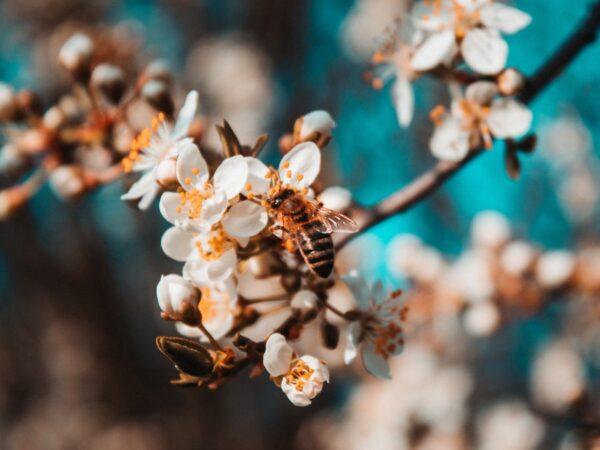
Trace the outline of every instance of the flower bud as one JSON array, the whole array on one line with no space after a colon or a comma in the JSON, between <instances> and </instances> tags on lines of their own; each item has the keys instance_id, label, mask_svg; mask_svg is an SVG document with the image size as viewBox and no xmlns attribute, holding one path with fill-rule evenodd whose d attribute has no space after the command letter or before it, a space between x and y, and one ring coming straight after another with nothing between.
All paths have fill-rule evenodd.
<instances>
[{"instance_id":1,"label":"flower bud","mask_svg":"<svg viewBox=\"0 0 600 450\"><path fill-rule=\"evenodd\" d=\"M43 117L43 122L45 127L51 130L57 130L66 122L66 117L64 113L59 106L53 106L47 110Z\"/></svg>"},{"instance_id":2,"label":"flower bud","mask_svg":"<svg viewBox=\"0 0 600 450\"><path fill-rule=\"evenodd\" d=\"M295 293L292 298L290 304L291 308L304 312L317 309L319 302L317 295L311 290L304 289Z\"/></svg>"},{"instance_id":3,"label":"flower bud","mask_svg":"<svg viewBox=\"0 0 600 450\"><path fill-rule=\"evenodd\" d=\"M164 113L168 116L172 116L174 109L174 102L167 84L162 81L155 80L151 80L144 85L141 92L142 97L155 109Z\"/></svg>"},{"instance_id":4,"label":"flower bud","mask_svg":"<svg viewBox=\"0 0 600 450\"><path fill-rule=\"evenodd\" d=\"M500 313L497 306L493 303L489 301L483 301L471 305L467 310L464 316L464 325L468 333L476 337L488 336L495 332L499 327L501 320Z\"/></svg>"},{"instance_id":5,"label":"flower bud","mask_svg":"<svg viewBox=\"0 0 600 450\"><path fill-rule=\"evenodd\" d=\"M288 272L290 273L284 273L281 277L281 286L288 292L295 292L299 290L301 285L301 280L300 276L296 273Z\"/></svg>"},{"instance_id":6,"label":"flower bud","mask_svg":"<svg viewBox=\"0 0 600 450\"><path fill-rule=\"evenodd\" d=\"M171 158L167 159L163 159L158 165L156 174L158 183L166 188L173 187L177 185L176 167L176 160Z\"/></svg>"},{"instance_id":7,"label":"flower bud","mask_svg":"<svg viewBox=\"0 0 600 450\"><path fill-rule=\"evenodd\" d=\"M569 281L573 274L575 269L575 259L572 253L567 251L553 251L545 254L540 257L536 269L536 278L540 285L548 289L554 289L562 287Z\"/></svg>"},{"instance_id":8,"label":"flower bud","mask_svg":"<svg viewBox=\"0 0 600 450\"><path fill-rule=\"evenodd\" d=\"M200 299L200 293L194 286L179 275L171 274L161 277L156 289L158 303L162 311L169 315L176 316L182 313L187 309L192 309L197 310Z\"/></svg>"},{"instance_id":9,"label":"flower bud","mask_svg":"<svg viewBox=\"0 0 600 450\"><path fill-rule=\"evenodd\" d=\"M13 120L15 116L17 110L16 105L16 100L15 93L12 87L4 83L0 83L0 122Z\"/></svg>"},{"instance_id":10,"label":"flower bud","mask_svg":"<svg viewBox=\"0 0 600 450\"><path fill-rule=\"evenodd\" d=\"M94 55L94 45L90 37L82 33L74 33L63 45L60 50L58 58L63 67L70 72L73 77L79 81L87 81L90 73L90 65Z\"/></svg>"},{"instance_id":11,"label":"flower bud","mask_svg":"<svg viewBox=\"0 0 600 450\"><path fill-rule=\"evenodd\" d=\"M474 245L494 250L500 247L506 243L510 236L510 227L506 218L498 212L492 211L483 211L476 216L471 227L471 236Z\"/></svg>"},{"instance_id":12,"label":"flower bud","mask_svg":"<svg viewBox=\"0 0 600 450\"><path fill-rule=\"evenodd\" d=\"M77 166L71 165L67 165L63 166L60 166L50 173L49 184L58 197L64 200L75 200L85 193L87 189L81 170Z\"/></svg>"},{"instance_id":13,"label":"flower bud","mask_svg":"<svg viewBox=\"0 0 600 450\"><path fill-rule=\"evenodd\" d=\"M534 247L526 242L519 241L515 241L508 244L503 250L500 256L500 264L503 270L508 273L515 276L521 276L530 270L533 266L537 253Z\"/></svg>"},{"instance_id":14,"label":"flower bud","mask_svg":"<svg viewBox=\"0 0 600 450\"><path fill-rule=\"evenodd\" d=\"M0 220L5 220L13 214L26 202L29 197L27 189L23 185L20 185L0 191Z\"/></svg>"},{"instance_id":15,"label":"flower bud","mask_svg":"<svg viewBox=\"0 0 600 450\"><path fill-rule=\"evenodd\" d=\"M177 370L186 374L201 378L208 378L212 373L214 364L209 352L198 343L192 340L178 337L170 337L160 336L156 338L156 344L160 351L175 364Z\"/></svg>"},{"instance_id":16,"label":"flower bud","mask_svg":"<svg viewBox=\"0 0 600 450\"><path fill-rule=\"evenodd\" d=\"M497 81L499 92L503 95L508 96L512 96L518 94L522 90L525 81L523 76L520 72L515 69L511 68L507 68L497 76Z\"/></svg>"},{"instance_id":17,"label":"flower bud","mask_svg":"<svg viewBox=\"0 0 600 450\"><path fill-rule=\"evenodd\" d=\"M323 110L316 110L305 115L297 120L294 127L294 142L296 143L308 141L313 141L321 148L327 145L331 138L332 129L336 127L336 124L329 113Z\"/></svg>"},{"instance_id":18,"label":"flower bud","mask_svg":"<svg viewBox=\"0 0 600 450\"><path fill-rule=\"evenodd\" d=\"M144 71L144 76L149 80L158 80L170 85L172 81L172 76L171 69L168 63L164 60L160 59L157 59L150 62Z\"/></svg>"},{"instance_id":19,"label":"flower bud","mask_svg":"<svg viewBox=\"0 0 600 450\"><path fill-rule=\"evenodd\" d=\"M27 166L29 159L22 153L17 145L10 143L6 143L0 150L0 173L5 174L13 174L18 173Z\"/></svg>"},{"instance_id":20,"label":"flower bud","mask_svg":"<svg viewBox=\"0 0 600 450\"><path fill-rule=\"evenodd\" d=\"M125 73L120 67L109 64L100 64L94 68L91 77L91 84L102 93L111 103L115 104L119 102L125 91Z\"/></svg>"}]
</instances>

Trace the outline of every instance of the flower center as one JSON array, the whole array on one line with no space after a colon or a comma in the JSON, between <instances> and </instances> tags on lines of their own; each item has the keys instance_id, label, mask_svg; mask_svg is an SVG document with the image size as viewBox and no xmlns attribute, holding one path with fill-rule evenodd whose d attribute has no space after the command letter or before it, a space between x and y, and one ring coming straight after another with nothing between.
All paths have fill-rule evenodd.
<instances>
[{"instance_id":1,"label":"flower center","mask_svg":"<svg viewBox=\"0 0 600 450\"><path fill-rule=\"evenodd\" d=\"M289 384L294 386L297 391L301 392L306 384L311 378L315 370L310 367L302 360L298 359L292 368L285 377L286 380Z\"/></svg>"},{"instance_id":2,"label":"flower center","mask_svg":"<svg viewBox=\"0 0 600 450\"><path fill-rule=\"evenodd\" d=\"M140 152L150 146L150 142L152 137L159 127L165 120L165 115L161 112L151 120L151 127L143 129L132 141L130 145L130 153L122 159L123 170L127 173L132 172L134 163L140 160Z\"/></svg>"},{"instance_id":3,"label":"flower center","mask_svg":"<svg viewBox=\"0 0 600 450\"><path fill-rule=\"evenodd\" d=\"M201 257L206 261L213 261L219 259L224 253L226 251L232 247L232 243L222 228L219 228L206 242L204 245L201 241L196 241L195 245Z\"/></svg>"},{"instance_id":4,"label":"flower center","mask_svg":"<svg viewBox=\"0 0 600 450\"><path fill-rule=\"evenodd\" d=\"M201 299L199 305L199 310L201 314L203 321L208 321L214 318L217 314L217 308L215 300L212 298L210 288L205 287L200 288L201 294Z\"/></svg>"},{"instance_id":5,"label":"flower center","mask_svg":"<svg viewBox=\"0 0 600 450\"><path fill-rule=\"evenodd\" d=\"M207 182L205 182L203 191L196 188L187 191L180 187L177 189L180 197L180 206L176 208L176 213L187 213L188 219L196 219L200 217L204 200L211 198L214 194L211 185ZM186 178L184 183L189 184L192 183L191 179ZM193 172L198 169L192 169Z\"/></svg>"}]
</instances>

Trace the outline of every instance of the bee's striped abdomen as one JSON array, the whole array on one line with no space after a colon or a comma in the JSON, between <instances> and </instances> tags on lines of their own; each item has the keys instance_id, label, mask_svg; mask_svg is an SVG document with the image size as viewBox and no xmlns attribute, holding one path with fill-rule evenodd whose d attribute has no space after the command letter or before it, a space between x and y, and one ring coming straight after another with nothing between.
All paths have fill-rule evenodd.
<instances>
[{"instance_id":1,"label":"bee's striped abdomen","mask_svg":"<svg viewBox=\"0 0 600 450\"><path fill-rule=\"evenodd\" d=\"M325 234L318 231L321 221L314 221L306 222L299 226L296 236L297 241L302 254L308 266L319 276L323 278L327 278L333 270L334 260L334 251L332 238L329 234Z\"/></svg>"}]
</instances>

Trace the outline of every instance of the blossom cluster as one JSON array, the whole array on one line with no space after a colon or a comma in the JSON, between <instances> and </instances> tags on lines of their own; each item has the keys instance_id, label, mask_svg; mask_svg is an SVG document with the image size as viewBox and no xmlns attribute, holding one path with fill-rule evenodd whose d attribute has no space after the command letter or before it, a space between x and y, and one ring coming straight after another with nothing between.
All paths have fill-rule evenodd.
<instances>
[{"instance_id":1,"label":"blossom cluster","mask_svg":"<svg viewBox=\"0 0 600 450\"><path fill-rule=\"evenodd\" d=\"M373 56L374 69L370 79L374 87L381 88L389 79L394 79L392 92L399 123L405 128L412 122L414 106L413 82L425 74L435 77L448 87L451 99L449 107L439 105L432 109L430 115L435 127L430 143L430 150L436 158L448 161L461 161L472 151L491 147L494 139L511 140L524 136L531 126L532 115L526 106L513 97L523 88L524 81L522 75L514 69L506 67L509 49L502 34L514 34L527 26L531 19L526 13L493 0L425 0L415 2L412 8L399 24L397 32Z\"/></svg>"}]
</instances>

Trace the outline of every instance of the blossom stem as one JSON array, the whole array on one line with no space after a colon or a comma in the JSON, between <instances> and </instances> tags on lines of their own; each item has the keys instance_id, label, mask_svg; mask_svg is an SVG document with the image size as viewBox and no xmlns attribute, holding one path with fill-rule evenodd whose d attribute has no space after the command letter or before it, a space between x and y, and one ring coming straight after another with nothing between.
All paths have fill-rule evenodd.
<instances>
[{"instance_id":1,"label":"blossom stem","mask_svg":"<svg viewBox=\"0 0 600 450\"><path fill-rule=\"evenodd\" d=\"M205 327L202 323L201 321L200 321L197 326L200 331L207 337L214 349L218 351L225 352L225 351L216 340L212 335Z\"/></svg>"},{"instance_id":2,"label":"blossom stem","mask_svg":"<svg viewBox=\"0 0 600 450\"><path fill-rule=\"evenodd\" d=\"M336 249L341 249L354 238L392 216L396 214L405 212L432 194L449 178L473 160L483 152L482 147L472 151L469 155L459 162L442 161L407 185L368 209L354 204L348 212L351 217L357 222L360 228L360 233L340 235L336 242ZM523 103L529 103L563 71L581 52L585 48L596 40L598 29L600 25L600 0L595 0L591 5L590 10L578 27L565 41L526 82L525 87L519 98Z\"/></svg>"},{"instance_id":3,"label":"blossom stem","mask_svg":"<svg viewBox=\"0 0 600 450\"><path fill-rule=\"evenodd\" d=\"M348 319L344 313L337 308L332 305L328 302L327 301L324 303L326 308L332 311L332 312L345 320L349 320Z\"/></svg>"},{"instance_id":4,"label":"blossom stem","mask_svg":"<svg viewBox=\"0 0 600 450\"><path fill-rule=\"evenodd\" d=\"M254 304L270 302L284 301L289 300L289 297L284 294L278 294L280 295L276 295L265 297L249 299L244 297L239 297L241 303L246 304Z\"/></svg>"}]
</instances>

